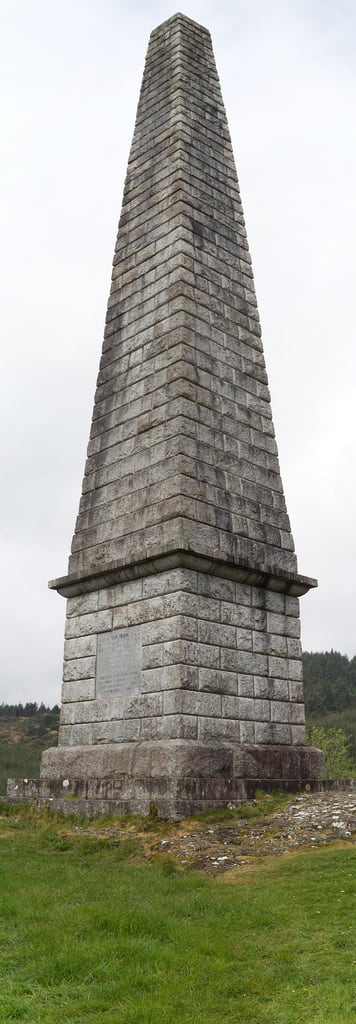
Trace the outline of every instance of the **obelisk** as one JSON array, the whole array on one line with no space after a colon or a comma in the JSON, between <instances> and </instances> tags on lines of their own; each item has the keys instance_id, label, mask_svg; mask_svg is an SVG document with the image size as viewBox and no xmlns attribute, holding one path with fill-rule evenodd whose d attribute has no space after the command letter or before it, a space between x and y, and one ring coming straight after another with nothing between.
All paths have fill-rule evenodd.
<instances>
[{"instance_id":1,"label":"obelisk","mask_svg":"<svg viewBox=\"0 0 356 1024\"><path fill-rule=\"evenodd\" d=\"M67 575L49 585L68 598L59 747L42 755L42 784L94 801L109 799L111 807L146 812L153 803L162 815L177 816L252 795L256 787L296 789L324 778L323 755L306 746L298 598L317 583L299 574L280 473L252 271L233 153L209 32L179 13L153 31L149 43L123 199L83 487Z\"/></svg>"}]
</instances>

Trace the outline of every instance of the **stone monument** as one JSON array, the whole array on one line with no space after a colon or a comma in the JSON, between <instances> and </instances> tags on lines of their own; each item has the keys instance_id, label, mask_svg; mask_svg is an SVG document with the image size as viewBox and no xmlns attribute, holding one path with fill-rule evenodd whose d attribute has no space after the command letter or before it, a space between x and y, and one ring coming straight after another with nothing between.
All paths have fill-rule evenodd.
<instances>
[{"instance_id":1,"label":"stone monument","mask_svg":"<svg viewBox=\"0 0 356 1024\"><path fill-rule=\"evenodd\" d=\"M67 794L85 801L88 808L148 812L153 803L162 816L178 816L252 796L256 787L297 790L307 784L317 788L325 776L322 753L306 747L298 598L317 583L299 574L280 475L251 264L233 155L209 32L179 13L153 31L149 43L123 198L84 481L67 574L49 585L68 599L59 746L43 753L40 782L24 785L21 792L51 800Z\"/></svg>"}]
</instances>

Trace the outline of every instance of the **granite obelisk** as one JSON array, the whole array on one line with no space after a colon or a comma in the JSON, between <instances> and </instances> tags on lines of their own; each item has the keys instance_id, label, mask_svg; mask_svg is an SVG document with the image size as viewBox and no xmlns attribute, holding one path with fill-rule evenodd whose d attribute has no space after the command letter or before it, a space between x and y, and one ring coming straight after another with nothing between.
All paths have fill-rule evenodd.
<instances>
[{"instance_id":1,"label":"granite obelisk","mask_svg":"<svg viewBox=\"0 0 356 1024\"><path fill-rule=\"evenodd\" d=\"M155 30L150 37L124 193L82 494L67 575L50 585L68 599L59 747L43 754L41 772L43 792L59 793L63 784L71 794L122 809L147 811L153 801L162 815L178 815L223 804L252 794L256 786L297 789L306 783L316 786L325 775L321 753L306 747L298 598L316 583L299 574L280 474L252 271L233 153L209 33L179 13Z\"/></svg>"}]
</instances>

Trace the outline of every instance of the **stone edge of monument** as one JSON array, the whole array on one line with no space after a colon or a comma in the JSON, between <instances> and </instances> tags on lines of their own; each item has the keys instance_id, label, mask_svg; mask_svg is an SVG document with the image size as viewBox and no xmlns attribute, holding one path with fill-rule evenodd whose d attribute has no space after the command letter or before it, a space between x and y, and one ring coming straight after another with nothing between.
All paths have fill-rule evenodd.
<instances>
[{"instance_id":1,"label":"stone edge of monument","mask_svg":"<svg viewBox=\"0 0 356 1024\"><path fill-rule=\"evenodd\" d=\"M151 32L150 37L154 37L158 33L160 33L166 29L168 25L171 25L172 23L181 21L185 24L187 24L199 29L199 32L203 33L211 39L211 34L207 28L200 23L179 11L176 12L176 13L157 25Z\"/></svg>"},{"instance_id":2,"label":"stone edge of monument","mask_svg":"<svg viewBox=\"0 0 356 1024\"><path fill-rule=\"evenodd\" d=\"M154 574L176 568L189 568L209 575L213 574L226 578L298 597L318 586L317 580L300 574L294 574L287 571L259 568L253 565L233 563L184 550L179 550L159 556L128 564L117 562L109 564L97 573L69 575L49 581L49 589L55 590L65 598L79 595L95 588L100 589L149 574Z\"/></svg>"},{"instance_id":3,"label":"stone edge of monument","mask_svg":"<svg viewBox=\"0 0 356 1024\"><path fill-rule=\"evenodd\" d=\"M8 780L8 798L15 802L37 801L38 806L48 805L54 810L61 810L68 814L85 813L89 816L104 813L130 813L149 814L153 804L157 813L161 818L176 819L245 801L254 797L257 790L293 793L323 789L327 786L322 751L308 747L241 745L214 745L177 741L173 742L143 743L134 749L132 744L108 744L99 748L73 747L64 752L56 748L47 749L39 780Z\"/></svg>"}]
</instances>

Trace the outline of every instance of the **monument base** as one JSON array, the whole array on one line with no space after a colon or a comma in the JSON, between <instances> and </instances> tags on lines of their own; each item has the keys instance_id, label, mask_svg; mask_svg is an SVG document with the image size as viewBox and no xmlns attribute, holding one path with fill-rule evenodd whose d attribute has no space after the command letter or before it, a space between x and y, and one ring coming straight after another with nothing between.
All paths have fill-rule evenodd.
<instances>
[{"instance_id":1,"label":"monument base","mask_svg":"<svg viewBox=\"0 0 356 1024\"><path fill-rule=\"evenodd\" d=\"M48 749L42 756L40 780L8 780L8 798L20 801L36 800L39 806L50 803L54 810L88 815L124 813L156 814L163 818L176 819L251 799L258 790L296 793L305 789L316 790L324 788L326 776L322 751L307 746L207 744L191 741L164 741Z\"/></svg>"}]
</instances>

